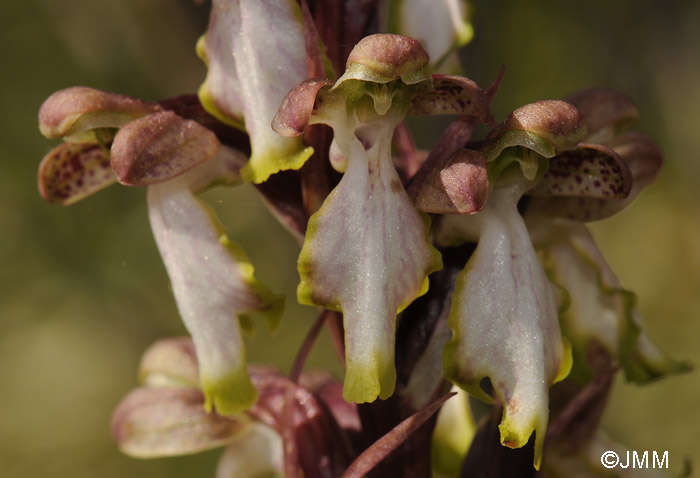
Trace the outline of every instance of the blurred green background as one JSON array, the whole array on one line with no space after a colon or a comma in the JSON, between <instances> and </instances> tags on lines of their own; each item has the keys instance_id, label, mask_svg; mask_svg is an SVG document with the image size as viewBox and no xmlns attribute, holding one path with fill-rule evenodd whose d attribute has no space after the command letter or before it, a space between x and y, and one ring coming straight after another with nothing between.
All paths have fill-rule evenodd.
<instances>
[{"instance_id":1,"label":"blurred green background","mask_svg":"<svg viewBox=\"0 0 700 478\"><path fill-rule=\"evenodd\" d=\"M47 205L38 196L35 177L39 160L55 144L39 136L36 115L41 102L55 90L80 84L154 100L196 90L206 71L194 52L195 41L206 28L208 10L188 0L26 0L0 3L1 76L0 187L0 477L167 477L213 476L219 451L183 458L140 461L120 455L109 434L109 418L117 403L136 383L136 371L141 352L158 337L184 334L148 225L144 190L115 186L69 208ZM693 115L700 111L700 8L697 1L608 0L519 2L502 0L476 1L475 39L465 52L469 76L486 86L504 63L508 69L493 108L499 121L517 106L540 99L559 98L583 86L602 85L622 90L634 98L642 115L637 128L655 138L666 154L666 165L656 184L623 214L592 226L601 247L625 285L639 294L643 319L652 336L675 357L700 362L700 122ZM248 344L252 361L271 361L287 371L292 352L313 320L314 309L294 305L296 244L267 213L251 189L246 186L207 194L231 234L249 252L261 279L287 295L289 304L283 327L273 339L261 331ZM618 382L605 421L605 430L633 450L668 450L672 469L679 470L684 456L700 467L700 381L696 373L673 377L642 388ZM313 353L310 366L324 366L331 351L326 339Z\"/></svg>"}]
</instances>

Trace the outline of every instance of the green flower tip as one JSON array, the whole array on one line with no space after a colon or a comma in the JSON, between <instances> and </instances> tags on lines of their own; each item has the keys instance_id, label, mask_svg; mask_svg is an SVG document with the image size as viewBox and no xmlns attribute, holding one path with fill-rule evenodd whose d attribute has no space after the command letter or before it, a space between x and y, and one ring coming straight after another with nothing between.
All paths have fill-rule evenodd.
<instances>
[{"instance_id":1,"label":"green flower tip","mask_svg":"<svg viewBox=\"0 0 700 478\"><path fill-rule=\"evenodd\" d=\"M202 387L205 397L204 409L209 413L215 409L218 414L224 416L231 416L242 412L248 409L254 405L258 397L258 393L252 383L245 367L240 368L220 377L210 377L202 376L201 381Z\"/></svg>"},{"instance_id":2,"label":"green flower tip","mask_svg":"<svg viewBox=\"0 0 700 478\"><path fill-rule=\"evenodd\" d=\"M512 449L521 448L527 444L534 430L535 433L535 445L533 465L536 470L540 469L543 454L544 436L546 429L546 422L543 424L537 424L533 423L526 426L519 425L512 422L509 418L506 411L504 411L504 418L499 426L500 440L502 445Z\"/></svg>"},{"instance_id":3,"label":"green flower tip","mask_svg":"<svg viewBox=\"0 0 700 478\"><path fill-rule=\"evenodd\" d=\"M357 363L348 359L345 379L343 389L343 397L347 402L362 403L369 403L374 401L378 398L383 400L388 398L393 394L396 380L396 373L393 361L393 357L381 357L379 353L371 357L367 357L366 363Z\"/></svg>"}]
</instances>

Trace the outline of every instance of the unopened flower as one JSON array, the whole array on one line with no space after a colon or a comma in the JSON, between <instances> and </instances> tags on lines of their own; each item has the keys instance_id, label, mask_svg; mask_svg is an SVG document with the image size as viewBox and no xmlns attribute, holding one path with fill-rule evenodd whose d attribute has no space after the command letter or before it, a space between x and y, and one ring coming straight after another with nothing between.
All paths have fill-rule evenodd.
<instances>
[{"instance_id":1,"label":"unopened flower","mask_svg":"<svg viewBox=\"0 0 700 478\"><path fill-rule=\"evenodd\" d=\"M344 426L357 426L357 417L352 406L336 407L340 402L331 398L334 389L331 378L316 376L312 381L317 392L327 398L324 404L309 390L296 384L269 367L251 367L251 377L261 396L255 408L245 413L223 416L215 412L207 413L203 408L205 398L198 384L198 363L193 343L188 337L159 340L149 348L142 359L139 375L142 385L129 393L115 411L112 422L113 433L122 451L130 456L146 458L191 454L214 448L227 446L219 462L216 477L221 478L237 478L284 475L295 476L305 467L312 467L317 472L338 473L329 457L333 452L331 415L328 410L342 417ZM301 446L307 447L302 454ZM335 393L340 394L339 386Z\"/></svg>"},{"instance_id":2,"label":"unopened flower","mask_svg":"<svg viewBox=\"0 0 700 478\"><path fill-rule=\"evenodd\" d=\"M148 349L142 359L139 374L141 386L131 391L117 407L112 420L112 431L121 450L130 456L146 458L191 454L223 446L227 446L219 462L216 478L240 478L266 476L339 476L356 477L364 476L380 461L400 445L453 395L445 395L429 404L369 445L358 437L364 432L356 406L343 400L341 385L324 372L303 373L296 382L269 367L250 366L250 375L259 395L257 403L247 411L227 416L203 411L204 395L199 388L197 355L191 339L182 337L159 340Z\"/></svg>"}]
</instances>

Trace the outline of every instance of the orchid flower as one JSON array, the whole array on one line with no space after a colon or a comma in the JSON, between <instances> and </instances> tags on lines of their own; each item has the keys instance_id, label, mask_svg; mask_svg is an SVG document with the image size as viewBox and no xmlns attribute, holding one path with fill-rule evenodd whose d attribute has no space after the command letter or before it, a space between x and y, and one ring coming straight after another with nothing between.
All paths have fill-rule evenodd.
<instances>
[{"instance_id":1,"label":"orchid flower","mask_svg":"<svg viewBox=\"0 0 700 478\"><path fill-rule=\"evenodd\" d=\"M488 121L488 99L480 88L466 78L429 75L427 54L416 40L398 35L380 34L365 38L357 44L348 57L346 72L332 85L326 80L308 80L295 87L286 97L273 124L276 131L286 136L298 136L310 124L323 123L333 127L334 135L329 158L335 169L344 173L341 181L310 220L298 264L301 281L298 290L299 302L342 312L345 330L346 362L344 396L348 401L367 402L391 396L395 384L394 351L396 314L427 290L427 275L441 267L440 256L427 239L428 219L415 210L392 164L391 143L394 130L406 114L466 114Z\"/></svg>"},{"instance_id":2,"label":"orchid flower","mask_svg":"<svg viewBox=\"0 0 700 478\"><path fill-rule=\"evenodd\" d=\"M583 140L601 140L614 129L613 120L620 124L629 120L629 109L618 97L599 99L603 113L584 101L583 111L594 118L591 122L572 104L560 101L539 102L518 109L488 136L482 150L489 164L489 177L496 180L485 210L472 216L446 216L435 233L439 244L478 240L478 247L458 281L448 322L454 333L444 352L446 374L478 397L490 400L480 387L481 378L488 377L504 406L500 432L503 445L521 447L535 430L535 468L539 468L548 416L548 386L565 377L572 364L568 341L562 341L558 318L562 317L565 335L573 341L577 367L585 367L585 344L594 337L617 356L627 356L630 373L648 377L656 370L681 371L687 366L671 361L640 332L632 293L622 290L580 221L590 220L594 214L609 215L626 206L652 178L656 156L649 142L637 136L625 136L619 144L611 140L611 147ZM523 194L528 194L526 206L529 230L516 207ZM531 235L539 248L545 240L545 270L539 259ZM565 223L544 220L569 214ZM617 338L626 328L632 342Z\"/></svg>"},{"instance_id":3,"label":"orchid flower","mask_svg":"<svg viewBox=\"0 0 700 478\"><path fill-rule=\"evenodd\" d=\"M122 451L132 457L149 458L190 454L223 446L227 447L219 462L216 478L240 478L266 476L284 476L291 478L306 476L341 476L351 478L363 476L398 446L440 408L452 394L448 394L430 404L360 453L354 449L364 443L353 440L363 431L357 407L341 399L342 387L325 372L302 373L297 383L270 367L251 367L250 374L260 397L256 404L245 412L223 417L215 412L205 413L202 406L205 399L198 382L198 354L190 337L160 339L145 352L139 370L140 386L129 393L117 407L112 420L112 432Z\"/></svg>"},{"instance_id":4,"label":"orchid flower","mask_svg":"<svg viewBox=\"0 0 700 478\"><path fill-rule=\"evenodd\" d=\"M570 353L561 336L558 320L560 302L557 290L547 277L530 239L525 223L518 210L518 202L523 195L537 185L544 187L544 171L562 161L561 170L573 168L560 154L574 147L585 135L585 127L577 110L566 102L546 101L519 108L490 134L482 148L487 163L491 191L485 208L474 215L446 215L436 230L437 241L445 245L469 241L478 241L477 247L462 273L457 277L448 323L454 335L444 348L445 375L477 397L490 402L491 398L481 387L481 380L488 377L503 406L503 417L499 428L501 443L510 447L523 447L535 431L535 467L539 469L548 417L548 387L567 375L571 364Z\"/></svg>"},{"instance_id":5,"label":"orchid flower","mask_svg":"<svg viewBox=\"0 0 700 478\"><path fill-rule=\"evenodd\" d=\"M620 132L637 119L637 111L629 98L613 90L595 88L578 92L567 98L580 109L588 128L587 142L597 142L611 148L629 169L630 192L625 198L617 199L606 197L560 197L553 201L545 201L539 197L533 199L528 208L527 219L531 230L538 239L538 245L550 277L557 285L567 291L569 306L561 317L564 334L572 340L578 373L587 375L584 358L591 340L601 345L622 364L628 380L641 383L658 378L669 373L678 373L689 370L689 364L674 361L656 346L642 328L634 294L623 288L619 280L606 261L583 223L607 217L624 209L654 180L662 163L662 153L648 137L638 132Z\"/></svg>"},{"instance_id":6,"label":"orchid flower","mask_svg":"<svg viewBox=\"0 0 700 478\"><path fill-rule=\"evenodd\" d=\"M231 416L222 416L216 413L206 413L203 408L205 398L199 386L197 353L191 339L183 337L159 340L147 350L142 359L139 374L142 386L133 390L119 405L113 416L112 431L123 453L140 458L149 458L190 454L223 446L227 447L220 460L216 475L219 478L241 478L284 474L284 453L279 420L283 413L279 397L284 394L284 389L273 391L271 378L279 377L272 369L256 368L251 370L255 382L261 389L263 399L260 408L268 407L268 421L251 413L238 413ZM278 381L292 387L297 387L280 377ZM302 418L311 423L314 415L308 415Z\"/></svg>"},{"instance_id":7,"label":"orchid flower","mask_svg":"<svg viewBox=\"0 0 700 478\"><path fill-rule=\"evenodd\" d=\"M254 278L254 269L243 251L229 240L210 209L193 195L215 184L234 185L240 183L239 171L245 162L245 155L235 150L221 145L213 132L192 119L186 119L156 104L87 88L77 87L57 92L44 103L39 114L41 131L48 137L64 137L67 142L57 147L43 159L39 173L40 191L49 202L71 204L116 181L132 186L148 186L149 215L155 239L169 275L180 314L196 344L202 366L200 379L205 393L207 410L216 407L221 414L230 414L251 406L257 397L246 370L245 354L240 327L251 327L249 314L258 313L264 316L269 330L274 330L281 315L282 298L273 294Z\"/></svg>"},{"instance_id":8,"label":"orchid flower","mask_svg":"<svg viewBox=\"0 0 700 478\"><path fill-rule=\"evenodd\" d=\"M638 116L629 98L607 89L584 90L562 101L541 101L518 108L498 126L488 110L503 73L485 90L461 75L456 49L472 39L471 6L467 0L372 0L363 2L286 0L213 0L208 28L196 46L208 72L197 94L154 103L83 87L64 89L47 98L38 115L42 134L65 140L42 159L38 186L46 201L69 205L116 182L129 186L146 186L150 225L168 274L178 310L191 337L158 341L144 354L139 373L141 384L121 402L111 424L120 449L134 457L174 456L225 446L217 478L267 476L360 478L366 476L427 476L433 473L508 475L498 457L526 457L529 476L539 470L546 450L542 474L573 471L608 443L595 431L616 370L622 365L629 380L641 382L690 369L664 354L643 331L632 292L624 290L583 223L617 214L653 181L663 155L646 135L619 132ZM254 268L241 248L230 241L210 209L196 195L212 186L251 183L266 197L267 204L300 240L298 302L322 308L286 377L271 367L247 366L243 338L258 314L271 332L279 323L284 302L254 278ZM343 384L326 374L302 372L313 341L326 323L346 370ZM404 120L410 115L456 115L429 152L418 152ZM484 141L471 141L479 122L494 127ZM494 405L486 421L484 407L471 407L466 393ZM379 24L391 31L360 38ZM534 451L534 470L529 449L512 451L529 443ZM578 447L574 455L559 438Z\"/></svg>"}]
</instances>

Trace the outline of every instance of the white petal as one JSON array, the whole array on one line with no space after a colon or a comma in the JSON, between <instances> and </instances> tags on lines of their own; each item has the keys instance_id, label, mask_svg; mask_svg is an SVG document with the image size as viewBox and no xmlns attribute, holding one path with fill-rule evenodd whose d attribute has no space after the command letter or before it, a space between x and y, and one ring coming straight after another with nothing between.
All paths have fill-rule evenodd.
<instances>
[{"instance_id":1,"label":"white petal","mask_svg":"<svg viewBox=\"0 0 700 478\"><path fill-rule=\"evenodd\" d=\"M233 124L243 122L251 140L252 155L242 174L246 180L259 183L280 170L299 168L312 153L311 148L304 148L300 138L283 138L272 130L271 123L284 97L292 88L306 79L306 51L301 13L295 0L240 0L232 1L216 0L213 5L209 31L200 42L199 51L209 65L209 76L200 90L202 102L212 114Z\"/></svg>"},{"instance_id":2,"label":"white petal","mask_svg":"<svg viewBox=\"0 0 700 478\"><path fill-rule=\"evenodd\" d=\"M193 195L190 187L203 186L216 179L202 173L217 172L217 162L210 161L180 177L149 187L148 193L149 215L154 235L170 279L180 315L193 338L200 366L200 380L207 399L206 406L210 410L213 403L220 414L236 413L252 405L258 395L250 382L246 368L244 347L240 332L239 319L251 313L258 312L268 316L271 322L277 319L281 311L281 301L254 279L253 268L241 248L230 242L210 209Z\"/></svg>"},{"instance_id":3,"label":"white petal","mask_svg":"<svg viewBox=\"0 0 700 478\"><path fill-rule=\"evenodd\" d=\"M368 151L355 136L341 147L348 160L348 167L339 185L333 190L320 209L310 220L306 238L299 260L299 269L302 280L298 292L301 303L320 305L344 313L347 365L344 396L348 401L364 402L391 396L395 383L394 352L396 314L427 289L427 275L440 267L439 256L427 240L427 222L413 207L391 162L390 149L391 128L382 133L380 125L372 125L377 136L367 143Z\"/></svg>"},{"instance_id":4,"label":"white petal","mask_svg":"<svg viewBox=\"0 0 700 478\"><path fill-rule=\"evenodd\" d=\"M504 413L500 427L502 444L512 447L520 447L526 444L532 432L536 430L535 465L539 466L548 418L548 388L558 378L563 356L563 348L558 322L558 300L555 288L548 280L531 243L526 227L516 207L520 192L508 187L494 190L485 210L480 213L482 228L478 246L463 272L457 278L448 324L455 334L445 349L446 375L478 397L489 399L478 384L487 376L503 403Z\"/></svg>"}]
</instances>

